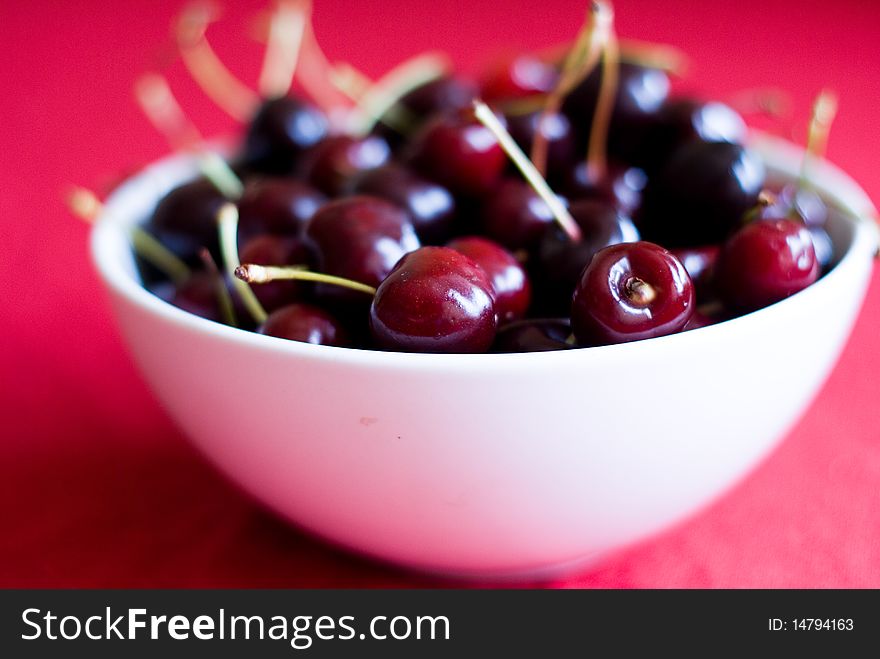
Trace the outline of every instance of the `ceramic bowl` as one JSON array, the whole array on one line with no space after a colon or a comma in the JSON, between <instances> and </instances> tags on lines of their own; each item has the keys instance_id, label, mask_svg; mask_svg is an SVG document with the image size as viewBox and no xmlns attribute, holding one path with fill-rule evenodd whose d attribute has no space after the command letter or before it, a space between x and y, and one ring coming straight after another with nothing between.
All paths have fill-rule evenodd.
<instances>
[{"instance_id":1,"label":"ceramic bowl","mask_svg":"<svg viewBox=\"0 0 880 659\"><path fill-rule=\"evenodd\" d=\"M389 353L302 344L242 331L193 316L159 299L140 285L125 227L145 218L164 191L194 174L193 160L177 156L152 166L114 192L94 229L91 243L94 260L131 353L158 399L199 450L242 489L304 529L357 552L424 571L477 577L537 577L599 559L616 549L659 532L707 505L753 469L803 413L838 359L863 300L877 246L875 226L865 219L876 212L862 190L845 174L824 160L811 169L818 190L843 212L833 214L828 228L836 246L836 267L808 289L760 311L699 330L623 345L545 353L454 355ZM799 170L802 150L774 138L756 137L755 144L776 180L792 180Z\"/></svg>"}]
</instances>

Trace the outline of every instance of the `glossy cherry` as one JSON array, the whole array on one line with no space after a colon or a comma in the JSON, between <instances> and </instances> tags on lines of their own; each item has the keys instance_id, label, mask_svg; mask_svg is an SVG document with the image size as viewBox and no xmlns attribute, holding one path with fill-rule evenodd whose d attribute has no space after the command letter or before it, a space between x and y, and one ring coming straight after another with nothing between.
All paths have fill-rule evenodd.
<instances>
[{"instance_id":1,"label":"glossy cherry","mask_svg":"<svg viewBox=\"0 0 880 659\"><path fill-rule=\"evenodd\" d=\"M308 222L321 205L326 202L326 197L311 186L301 181L289 178L274 178L259 177L249 179L246 183L243 194L238 203L239 213L239 235L244 238L265 233L295 237L302 236Z\"/></svg>"},{"instance_id":2,"label":"glossy cherry","mask_svg":"<svg viewBox=\"0 0 880 659\"><path fill-rule=\"evenodd\" d=\"M170 303L177 307L195 315L214 321L221 322L221 314L218 299L217 274L204 271L199 271L194 273L184 283L170 291L167 298Z\"/></svg>"},{"instance_id":3,"label":"glossy cherry","mask_svg":"<svg viewBox=\"0 0 880 659\"><path fill-rule=\"evenodd\" d=\"M508 159L491 131L476 120L472 110L468 109L452 114L442 116L428 123L413 140L409 155L412 166L427 178L438 182L454 193L474 197L481 197L492 191L499 181Z\"/></svg>"},{"instance_id":4,"label":"glossy cherry","mask_svg":"<svg viewBox=\"0 0 880 659\"><path fill-rule=\"evenodd\" d=\"M477 87L473 82L457 76L449 76L441 77L419 86L407 93L399 100L400 104L419 119L423 120L439 114L448 114L464 109L469 108L473 100L477 95Z\"/></svg>"},{"instance_id":5,"label":"glossy cherry","mask_svg":"<svg viewBox=\"0 0 880 659\"><path fill-rule=\"evenodd\" d=\"M264 100L247 128L242 159L244 166L258 172L284 174L293 171L302 153L326 137L328 130L328 122L326 117L320 110L303 100L290 96Z\"/></svg>"},{"instance_id":6,"label":"glossy cherry","mask_svg":"<svg viewBox=\"0 0 880 659\"><path fill-rule=\"evenodd\" d=\"M707 245L699 247L672 249L672 253L684 266L688 273L694 286L696 296L699 304L706 302L714 297L713 284L713 271L720 249L720 245Z\"/></svg>"},{"instance_id":7,"label":"glossy cherry","mask_svg":"<svg viewBox=\"0 0 880 659\"><path fill-rule=\"evenodd\" d=\"M395 163L389 163L384 166L362 173L354 183L353 193L379 197L392 201L408 212L420 240L424 244L436 244L444 242L450 237L456 212L456 203L452 194L443 186L420 176L405 166Z\"/></svg>"},{"instance_id":8,"label":"glossy cherry","mask_svg":"<svg viewBox=\"0 0 880 659\"><path fill-rule=\"evenodd\" d=\"M380 284L403 255L418 248L420 244L409 216L398 206L384 199L366 196L355 196L326 203L313 217L306 231L307 240L315 251L318 271L330 275L342 277L375 287ZM353 298L362 299L362 294L341 287L320 285L317 291L323 296L348 300Z\"/></svg>"},{"instance_id":9,"label":"glossy cherry","mask_svg":"<svg viewBox=\"0 0 880 659\"><path fill-rule=\"evenodd\" d=\"M494 340L497 326L493 286L485 271L465 255L446 247L423 247L404 256L378 288L370 309L370 327L373 340L377 347L392 351L445 353L471 353L488 351Z\"/></svg>"},{"instance_id":10,"label":"glossy cherry","mask_svg":"<svg viewBox=\"0 0 880 659\"><path fill-rule=\"evenodd\" d=\"M145 228L177 256L191 264L199 263L198 255L200 250L205 247L218 257L218 245L217 213L226 200L213 184L205 179L200 178L174 188L159 201Z\"/></svg>"},{"instance_id":11,"label":"glossy cherry","mask_svg":"<svg viewBox=\"0 0 880 659\"><path fill-rule=\"evenodd\" d=\"M525 98L539 94L547 94L553 90L559 77L558 69L550 62L532 53L515 53L499 59L485 72L480 82L481 96L487 102L501 101Z\"/></svg>"},{"instance_id":12,"label":"glossy cherry","mask_svg":"<svg viewBox=\"0 0 880 659\"><path fill-rule=\"evenodd\" d=\"M332 197L340 196L349 192L357 175L383 165L389 160L391 153L388 143L381 137L374 135L359 138L346 135L339 135L326 138L310 150L303 160L303 173L307 180L318 189Z\"/></svg>"},{"instance_id":13,"label":"glossy cherry","mask_svg":"<svg viewBox=\"0 0 880 659\"><path fill-rule=\"evenodd\" d=\"M551 113L544 119L540 111L522 114L512 113L505 115L508 131L524 152L529 153L535 138L540 133L545 138L547 145L547 174L549 178L561 177L571 166L576 157L577 146L575 142L574 131L567 115L561 113Z\"/></svg>"},{"instance_id":14,"label":"glossy cherry","mask_svg":"<svg viewBox=\"0 0 880 659\"><path fill-rule=\"evenodd\" d=\"M669 100L660 110L650 129L643 146L636 156L636 162L642 167L650 171L655 171L665 163L677 149L684 144L693 140L712 142L742 143L746 136L747 127L742 117L728 105L718 102L705 102L687 98Z\"/></svg>"},{"instance_id":15,"label":"glossy cherry","mask_svg":"<svg viewBox=\"0 0 880 659\"><path fill-rule=\"evenodd\" d=\"M545 230L550 225L555 225L556 221L550 209L529 184L520 178L504 180L486 200L480 214L482 227L486 235L510 250L532 250L537 247Z\"/></svg>"},{"instance_id":16,"label":"glossy cherry","mask_svg":"<svg viewBox=\"0 0 880 659\"><path fill-rule=\"evenodd\" d=\"M715 269L715 286L723 302L728 309L738 312L750 312L767 306L800 291L817 280L820 270L810 233L802 223L792 220L759 220L746 225L731 237L722 247Z\"/></svg>"},{"instance_id":17,"label":"glossy cherry","mask_svg":"<svg viewBox=\"0 0 880 659\"><path fill-rule=\"evenodd\" d=\"M634 63L622 62L619 67L618 82L609 132L609 154L624 162L633 162L653 122L668 96L670 85L668 76L664 71ZM597 67L580 85L573 90L564 103L564 110L585 140L590 130L601 83L601 67Z\"/></svg>"},{"instance_id":18,"label":"glossy cherry","mask_svg":"<svg viewBox=\"0 0 880 659\"><path fill-rule=\"evenodd\" d=\"M571 298L582 272L598 251L610 245L638 240L639 235L631 221L612 204L598 199L574 202L568 209L584 234L580 242L573 242L561 229L554 225L546 229L535 253L531 266L535 288L534 299L536 310L543 314L554 316L568 314Z\"/></svg>"},{"instance_id":19,"label":"glossy cherry","mask_svg":"<svg viewBox=\"0 0 880 659\"><path fill-rule=\"evenodd\" d=\"M253 263L259 265L275 265L279 266L296 265L309 267L313 264L314 256L302 239L266 234L262 234L251 238L244 242L239 251L239 255L241 263ZM264 284L254 285L252 289L260 302L268 312L305 297L309 289L309 285L296 281L277 281Z\"/></svg>"},{"instance_id":20,"label":"glossy cherry","mask_svg":"<svg viewBox=\"0 0 880 659\"><path fill-rule=\"evenodd\" d=\"M571 334L571 326L567 317L558 319L534 319L515 322L502 327L498 331L492 351L502 353L537 352L552 351L570 349L574 347L566 341Z\"/></svg>"},{"instance_id":21,"label":"glossy cherry","mask_svg":"<svg viewBox=\"0 0 880 659\"><path fill-rule=\"evenodd\" d=\"M765 169L762 161L755 153L738 144L695 140L687 143L677 150L657 175L649 180L644 192L639 225L645 237L671 247L688 247L721 242L740 225L745 213L756 206L765 178Z\"/></svg>"},{"instance_id":22,"label":"glossy cherry","mask_svg":"<svg viewBox=\"0 0 880 659\"><path fill-rule=\"evenodd\" d=\"M350 343L344 328L338 320L323 309L307 304L292 304L282 307L272 312L257 331L262 334L299 342L322 345L347 347Z\"/></svg>"},{"instance_id":23,"label":"glossy cherry","mask_svg":"<svg viewBox=\"0 0 880 659\"><path fill-rule=\"evenodd\" d=\"M499 325L523 318L531 302L531 285L525 270L512 254L497 243L479 236L467 236L458 238L447 244L448 247L469 257L486 272L492 284L495 295L495 304Z\"/></svg>"},{"instance_id":24,"label":"glossy cherry","mask_svg":"<svg viewBox=\"0 0 880 659\"><path fill-rule=\"evenodd\" d=\"M572 327L579 343L583 345L600 345L620 343L656 337L681 331L694 313L694 293L691 281L683 265L670 252L655 244L646 242L613 245L598 252L583 273L575 291L571 308Z\"/></svg>"},{"instance_id":25,"label":"glossy cherry","mask_svg":"<svg viewBox=\"0 0 880 659\"><path fill-rule=\"evenodd\" d=\"M642 194L648 179L644 172L639 168L616 164L608 166L605 170L600 172L583 160L566 169L565 175L558 179L557 188L570 200L591 199L601 199L610 202L627 215L631 215L640 208Z\"/></svg>"}]
</instances>

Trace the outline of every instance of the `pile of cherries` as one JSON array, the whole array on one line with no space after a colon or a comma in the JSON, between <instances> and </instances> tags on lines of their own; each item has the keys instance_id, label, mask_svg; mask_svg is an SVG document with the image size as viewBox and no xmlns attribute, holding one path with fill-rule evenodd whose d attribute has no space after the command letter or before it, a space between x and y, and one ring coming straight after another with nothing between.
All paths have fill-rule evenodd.
<instances>
[{"instance_id":1,"label":"pile of cherries","mask_svg":"<svg viewBox=\"0 0 880 659\"><path fill-rule=\"evenodd\" d=\"M617 69L603 158L593 163L586 159L607 67L597 66L565 95L559 109L548 112L540 102L558 86L562 64L556 59L523 54L493 65L478 84L449 73L411 89L393 104L406 123L379 121L369 133L353 135L334 130L327 115L303 97L292 94L264 100L247 128L241 149L228 163L243 183L243 193L234 202L238 212L238 258L243 265L287 266L293 277L249 285L267 317L255 317L228 276L221 275L224 253L218 237L218 213L230 201L209 178L201 177L175 188L162 198L144 228L193 271L187 280L174 286L146 262L141 267L149 287L177 306L203 317L294 341L379 350L450 353L543 351L612 344L656 337L708 325L767 306L811 285L832 260L832 245L823 227L828 209L807 186L794 184L767 195L763 161L743 143L747 127L738 113L723 103L669 97L670 81L665 70L623 57ZM526 154L538 138L547 146L543 176L577 227L566 227L511 162L495 133L475 116L474 100L484 100ZM320 273L317 281L296 279L295 272ZM224 292L232 305L231 314L223 311ZM256 281L244 266L237 275Z\"/></svg>"}]
</instances>

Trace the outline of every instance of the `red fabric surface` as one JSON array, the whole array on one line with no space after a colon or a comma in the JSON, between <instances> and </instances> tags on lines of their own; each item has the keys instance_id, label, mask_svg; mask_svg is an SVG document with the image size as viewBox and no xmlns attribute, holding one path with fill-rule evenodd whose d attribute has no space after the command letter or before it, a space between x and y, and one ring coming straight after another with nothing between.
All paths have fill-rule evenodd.
<instances>
[{"instance_id":1,"label":"red fabric surface","mask_svg":"<svg viewBox=\"0 0 880 659\"><path fill-rule=\"evenodd\" d=\"M159 157L168 149L132 103L131 86L138 73L166 62L175 91L207 136L230 131L235 124L203 97L162 45L179 2L110 3L85 0L0 3L5 63L0 69L0 272L3 327L0 343L0 587L400 587L459 584L433 581L337 552L274 519L216 475L171 425L138 377L120 341L87 254L87 229L64 211L59 192L70 181L100 188L116 174ZM840 363L815 403L774 455L719 503L670 532L617 554L598 567L546 585L557 587L880 587L880 433L876 406L880 392L877 328L880 324L880 276L875 275L863 313ZM801 139L811 97L825 84L839 91L841 106L828 154L879 200L877 82L880 77L880 10L873 2L775 2L763 0L717 3L634 0L617 4L620 34L676 44L693 56L693 69L683 86L722 100L750 87L781 86L793 95L792 117L773 124L779 132ZM535 49L562 41L574 34L585 10L583 0L504 3L316 0L315 29L330 59L348 59L375 77L404 57L432 47L451 51L460 67L474 71L496 44ZM247 18L261 5L235 2L210 34L231 67L247 81L256 81L261 50L247 35Z\"/></svg>"}]
</instances>

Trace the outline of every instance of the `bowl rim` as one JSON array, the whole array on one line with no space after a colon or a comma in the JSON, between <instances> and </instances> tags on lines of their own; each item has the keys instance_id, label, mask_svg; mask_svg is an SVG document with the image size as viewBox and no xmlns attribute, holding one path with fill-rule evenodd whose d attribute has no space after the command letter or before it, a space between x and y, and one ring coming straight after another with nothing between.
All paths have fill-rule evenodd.
<instances>
[{"instance_id":1,"label":"bowl rim","mask_svg":"<svg viewBox=\"0 0 880 659\"><path fill-rule=\"evenodd\" d=\"M811 159L809 181L826 201L834 205L853 226L853 237L833 268L815 283L790 297L762 309L695 330L634 342L556 351L513 353L411 353L317 345L291 341L229 326L203 318L178 308L149 291L122 263L132 255L119 253L118 246L128 244L124 229L139 220L128 208L127 200L142 188L152 184L157 195L164 191L163 184L179 182L195 173L194 155L177 153L158 160L124 182L112 192L92 228L90 239L91 258L100 278L109 290L141 309L179 327L212 335L218 339L247 346L253 349L300 358L387 368L448 370L496 367L552 366L560 362L609 355L624 351L632 353L677 341L687 341L695 333L723 332L744 323L757 322L768 314L781 313L788 305L797 304L812 291L833 285L837 273L861 259L873 259L880 247L880 231L875 221L877 210L863 189L847 173L823 158ZM762 158L768 169L775 174L794 179L799 173L805 149L784 139L758 131L751 131L749 144Z\"/></svg>"}]
</instances>

